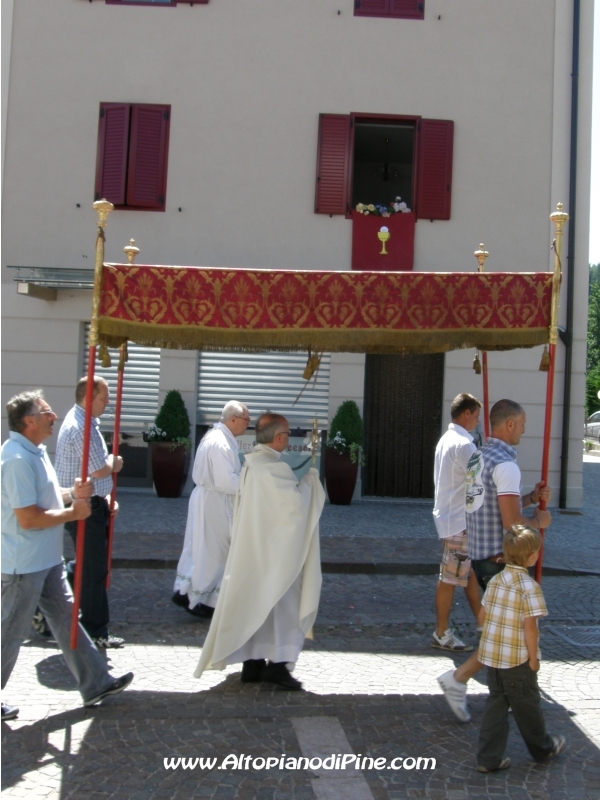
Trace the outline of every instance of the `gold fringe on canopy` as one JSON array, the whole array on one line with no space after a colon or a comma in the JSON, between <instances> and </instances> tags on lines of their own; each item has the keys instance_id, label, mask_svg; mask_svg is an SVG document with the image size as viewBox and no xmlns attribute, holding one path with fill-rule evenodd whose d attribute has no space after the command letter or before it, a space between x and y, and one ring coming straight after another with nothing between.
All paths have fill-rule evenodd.
<instances>
[{"instance_id":1,"label":"gold fringe on canopy","mask_svg":"<svg viewBox=\"0 0 600 800\"><path fill-rule=\"evenodd\" d=\"M131 321L109 319L101 317L98 324L100 342L110 347L119 347L124 341L132 341L142 345L173 349L259 351L275 350L288 351L348 352L382 354L407 353L439 353L457 349L472 348L491 351L538 346L548 341L548 329L468 330L428 330L424 331L356 330L323 329L318 331L296 330L262 330L210 329L197 327L138 323Z\"/></svg>"}]
</instances>

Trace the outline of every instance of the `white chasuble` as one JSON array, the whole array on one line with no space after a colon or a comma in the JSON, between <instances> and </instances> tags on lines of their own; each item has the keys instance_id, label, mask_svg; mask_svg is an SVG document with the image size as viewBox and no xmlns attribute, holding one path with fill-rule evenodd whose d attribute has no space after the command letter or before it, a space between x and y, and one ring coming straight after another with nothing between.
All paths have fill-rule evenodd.
<instances>
[{"instance_id":1,"label":"white chasuble","mask_svg":"<svg viewBox=\"0 0 600 800\"><path fill-rule=\"evenodd\" d=\"M212 607L216 605L230 545L234 498L238 488L241 465L239 458L237 441L225 424L217 423L202 439L196 453L192 476L196 485L190 497L183 549L178 565L174 591L188 596L190 609L201 603Z\"/></svg>"},{"instance_id":2,"label":"white chasuble","mask_svg":"<svg viewBox=\"0 0 600 800\"><path fill-rule=\"evenodd\" d=\"M223 669L226 665L253 658L268 658L274 661L295 661L302 648L304 638L313 626L317 613L321 587L321 573L318 524L325 498L317 471L313 468L299 481L288 464L280 460L280 454L265 445L256 445L252 453L246 456L235 504L231 546L219 597L209 631L194 675L199 678L205 669Z\"/></svg>"}]
</instances>

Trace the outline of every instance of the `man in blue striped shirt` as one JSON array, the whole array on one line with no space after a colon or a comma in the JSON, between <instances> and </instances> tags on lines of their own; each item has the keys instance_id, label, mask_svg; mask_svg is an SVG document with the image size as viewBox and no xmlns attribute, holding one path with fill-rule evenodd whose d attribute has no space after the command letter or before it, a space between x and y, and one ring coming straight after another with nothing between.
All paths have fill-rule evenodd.
<instances>
[{"instance_id":1,"label":"man in blue striped shirt","mask_svg":"<svg viewBox=\"0 0 600 800\"><path fill-rule=\"evenodd\" d=\"M109 515L109 498L112 487L112 473L121 471L123 463L122 458L108 453L107 447L99 427L99 418L105 410L110 400L108 385L103 378L95 377L91 412L92 418L88 472L94 483L94 493L91 499L91 516L86 520L81 601L81 624L99 648L118 647L123 646L123 639L109 635L109 609L106 589L107 563L107 539ZM83 377L77 384L75 395L76 403L66 416L58 435L55 464L60 485L72 485L75 478L81 475L83 448L83 435L86 405L87 378ZM77 523L67 523L65 527L71 535L76 547Z\"/></svg>"}]
</instances>

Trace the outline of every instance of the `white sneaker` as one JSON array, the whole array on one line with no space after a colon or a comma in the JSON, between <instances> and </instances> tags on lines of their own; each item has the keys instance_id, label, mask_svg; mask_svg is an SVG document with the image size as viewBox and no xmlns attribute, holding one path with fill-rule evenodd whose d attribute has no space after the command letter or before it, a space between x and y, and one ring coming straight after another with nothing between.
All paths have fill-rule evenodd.
<instances>
[{"instance_id":1,"label":"white sneaker","mask_svg":"<svg viewBox=\"0 0 600 800\"><path fill-rule=\"evenodd\" d=\"M467 645L450 629L448 629L441 638L434 632L432 637L431 646L434 648L456 652L467 652L473 650L473 645Z\"/></svg>"},{"instance_id":2,"label":"white sneaker","mask_svg":"<svg viewBox=\"0 0 600 800\"><path fill-rule=\"evenodd\" d=\"M471 716L468 710L466 699L467 685L459 682L454 677L454 670L450 670L437 678L437 680L444 693L445 698L448 704L455 715L460 721L465 723L471 721Z\"/></svg>"}]
</instances>

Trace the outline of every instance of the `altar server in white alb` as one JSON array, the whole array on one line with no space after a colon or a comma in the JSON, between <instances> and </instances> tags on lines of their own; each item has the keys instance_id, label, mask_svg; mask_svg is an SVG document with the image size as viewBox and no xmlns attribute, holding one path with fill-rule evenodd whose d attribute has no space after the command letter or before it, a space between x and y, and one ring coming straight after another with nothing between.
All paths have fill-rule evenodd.
<instances>
[{"instance_id":1,"label":"altar server in white alb","mask_svg":"<svg viewBox=\"0 0 600 800\"><path fill-rule=\"evenodd\" d=\"M234 499L238 488L241 467L238 444L235 437L244 433L250 422L249 410L243 403L231 400L224 406L220 421L203 437L197 451L193 469L193 480L196 485L189 500L188 515L183 550L179 561L174 588L173 602L198 617L211 618L216 605L230 546Z\"/></svg>"},{"instance_id":2,"label":"altar server in white alb","mask_svg":"<svg viewBox=\"0 0 600 800\"><path fill-rule=\"evenodd\" d=\"M271 682L288 689L302 689L302 684L290 674L288 667L295 664L317 614L321 585L321 574L318 524L325 498L317 470L312 468L300 481L280 454L288 447L289 425L285 417L271 413L260 416L256 425L256 446L245 459L235 504L231 546L217 605L195 675L199 678L206 669L222 670L228 665L243 662L241 681L246 682Z\"/></svg>"}]
</instances>

